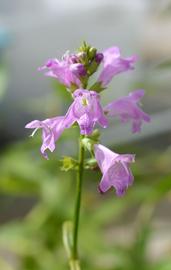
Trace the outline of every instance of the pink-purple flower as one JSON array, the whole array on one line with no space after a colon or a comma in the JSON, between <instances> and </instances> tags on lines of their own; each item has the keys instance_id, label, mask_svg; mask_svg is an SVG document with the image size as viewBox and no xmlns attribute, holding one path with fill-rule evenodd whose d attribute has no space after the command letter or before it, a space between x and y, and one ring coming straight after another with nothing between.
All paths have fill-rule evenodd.
<instances>
[{"instance_id":1,"label":"pink-purple flower","mask_svg":"<svg viewBox=\"0 0 171 270\"><path fill-rule=\"evenodd\" d=\"M110 103L106 106L104 108L105 113L110 116L119 117L122 123L127 123L130 119L132 122L132 131L133 133L140 132L143 121L148 122L150 121L150 116L147 114L140 108L139 103L140 99L144 96L144 90L137 90L135 91L128 94L130 95L121 98L117 100Z\"/></svg>"},{"instance_id":2,"label":"pink-purple flower","mask_svg":"<svg viewBox=\"0 0 171 270\"><path fill-rule=\"evenodd\" d=\"M63 116L58 116L60 117L56 117L44 120L43 121L35 120L27 124L25 127L30 129L34 129L34 130L31 136L33 136L37 130L41 128L42 130L42 145L40 149L41 152L43 156L47 159L48 159L48 157L46 151L48 148L52 153L55 149L55 143L59 138L63 131L66 127L65 122L65 120Z\"/></svg>"},{"instance_id":3,"label":"pink-purple flower","mask_svg":"<svg viewBox=\"0 0 171 270\"><path fill-rule=\"evenodd\" d=\"M72 85L76 85L78 87L82 86L81 85L81 80L80 82L81 77L86 75L86 70L83 64L79 63L79 58L77 55L73 54L69 55L67 52L63 57L62 60L54 59L49 59L43 66L39 68L39 71L46 70L45 75L48 76L56 78L60 83L65 85L69 89Z\"/></svg>"},{"instance_id":4,"label":"pink-purple flower","mask_svg":"<svg viewBox=\"0 0 171 270\"><path fill-rule=\"evenodd\" d=\"M120 73L126 71L134 69L134 65L137 59L137 57L135 56L124 58L121 57L120 51L118 47L113 47L106 49L103 53L104 58L103 59L103 67L98 79L99 82L101 82L102 87L106 87L115 75Z\"/></svg>"},{"instance_id":5,"label":"pink-purple flower","mask_svg":"<svg viewBox=\"0 0 171 270\"><path fill-rule=\"evenodd\" d=\"M96 159L101 171L103 175L99 185L99 191L103 193L110 189L111 187L115 188L117 197L118 196L123 196L130 185L132 185L134 178L132 173L129 167L130 163L134 162L135 160L135 155L131 154L125 154L121 155L114 152L104 146L100 144L95 144L94 148L95 156Z\"/></svg>"},{"instance_id":6,"label":"pink-purple flower","mask_svg":"<svg viewBox=\"0 0 171 270\"><path fill-rule=\"evenodd\" d=\"M27 124L26 128L34 129L33 136L39 128L42 128L42 140L43 142L41 148L41 152L46 159L47 157L46 150L49 149L52 153L55 149L55 143L58 139L64 130L65 129L71 127L76 121L80 128L80 133L84 135L90 135L93 131L93 129L96 123L100 124L104 128L106 128L108 124L108 121L104 114L103 110L100 104L100 96L96 92L83 89L77 89L73 94L74 100L67 112L65 116L61 116L48 119L41 121L35 120Z\"/></svg>"},{"instance_id":7,"label":"pink-purple flower","mask_svg":"<svg viewBox=\"0 0 171 270\"><path fill-rule=\"evenodd\" d=\"M73 94L74 100L69 109L65 117L65 123L69 123L69 125L72 123L77 122L80 127L80 130L81 134L85 135L89 135L91 134L96 123L100 125L104 128L106 128L108 124L108 121L106 117L100 104L100 98L99 94L94 91L90 91L85 89L77 89Z\"/></svg>"}]
</instances>

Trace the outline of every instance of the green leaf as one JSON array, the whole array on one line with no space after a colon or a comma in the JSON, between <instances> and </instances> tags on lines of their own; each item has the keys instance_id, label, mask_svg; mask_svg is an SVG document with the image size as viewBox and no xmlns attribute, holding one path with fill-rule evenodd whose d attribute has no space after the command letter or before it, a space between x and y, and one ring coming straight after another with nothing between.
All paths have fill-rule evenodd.
<instances>
[{"instance_id":1,"label":"green leaf","mask_svg":"<svg viewBox=\"0 0 171 270\"><path fill-rule=\"evenodd\" d=\"M69 259L72 257L73 239L73 223L71 221L67 221L63 223L62 231L63 233L63 242L67 255Z\"/></svg>"},{"instance_id":2,"label":"green leaf","mask_svg":"<svg viewBox=\"0 0 171 270\"><path fill-rule=\"evenodd\" d=\"M59 161L62 163L61 167L60 167L62 171L76 170L78 167L78 162L72 158L68 156L64 156L62 160Z\"/></svg>"},{"instance_id":3,"label":"green leaf","mask_svg":"<svg viewBox=\"0 0 171 270\"><path fill-rule=\"evenodd\" d=\"M94 142L98 143L99 142L100 134L99 130L97 129L95 129L92 134L87 137L91 138Z\"/></svg>"},{"instance_id":4,"label":"green leaf","mask_svg":"<svg viewBox=\"0 0 171 270\"><path fill-rule=\"evenodd\" d=\"M163 62L158 65L157 68L162 69L171 69L171 59L168 60Z\"/></svg>"},{"instance_id":5,"label":"green leaf","mask_svg":"<svg viewBox=\"0 0 171 270\"><path fill-rule=\"evenodd\" d=\"M91 159L87 159L85 162L85 167L83 168L93 170L97 168L97 162L95 158L89 158Z\"/></svg>"},{"instance_id":6,"label":"green leaf","mask_svg":"<svg viewBox=\"0 0 171 270\"><path fill-rule=\"evenodd\" d=\"M98 92L98 93L101 92L106 89L106 88L102 86L101 82L97 82L99 81L95 82L92 86L90 86L89 90L92 90Z\"/></svg>"},{"instance_id":7,"label":"green leaf","mask_svg":"<svg viewBox=\"0 0 171 270\"><path fill-rule=\"evenodd\" d=\"M97 144L99 142L100 132L99 133L98 129L95 129L91 135L84 137L83 136L82 143L85 148L86 149L90 152L93 157L94 155L94 144Z\"/></svg>"}]
</instances>

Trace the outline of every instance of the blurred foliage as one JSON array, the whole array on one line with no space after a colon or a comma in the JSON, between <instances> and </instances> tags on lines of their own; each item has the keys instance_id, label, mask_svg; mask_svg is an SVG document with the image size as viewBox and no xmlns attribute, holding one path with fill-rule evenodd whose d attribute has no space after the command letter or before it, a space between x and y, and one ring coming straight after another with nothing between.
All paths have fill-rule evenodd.
<instances>
[{"instance_id":1,"label":"blurred foliage","mask_svg":"<svg viewBox=\"0 0 171 270\"><path fill-rule=\"evenodd\" d=\"M1 101L1 97L2 98L7 86L8 79L8 75L5 56L4 55L4 51L8 45L8 44L10 40L9 34L8 34L6 29L1 26L0 27L0 99Z\"/></svg>"},{"instance_id":2,"label":"blurred foliage","mask_svg":"<svg viewBox=\"0 0 171 270\"><path fill-rule=\"evenodd\" d=\"M7 80L8 76L7 75L7 71L5 67L3 66L5 65L0 65L0 101L1 99L2 98L4 93L7 86Z\"/></svg>"},{"instance_id":3,"label":"blurred foliage","mask_svg":"<svg viewBox=\"0 0 171 270\"><path fill-rule=\"evenodd\" d=\"M170 163L171 149L167 149L163 154L156 150L156 152L151 152L145 144L143 148L142 145L132 146L131 145L120 147L116 150L127 152L131 149L136 150L138 156L136 164L133 167L135 178L135 183L129 190L124 198L117 198L112 191L105 195L102 195L97 192L97 187L100 176L100 172L86 170L84 180L84 186L79 240L80 254L82 261L82 269L107 270L154 270L171 270L171 260L169 252L165 254L165 257L154 262L148 256L148 248L150 240L155 231L153 221L155 218L155 210L161 200L170 200L171 180ZM9 195L11 199L19 198L20 204L24 204L26 198L30 200L30 206L26 215L22 218L17 217L17 213L18 209L13 208L16 213L16 217L11 221L6 222L0 226L0 269L7 270L43 270L68 269L66 256L64 248L62 244L62 225L64 221L72 219L75 189L75 172L61 172L59 168L60 164L57 160L58 153L51 155L51 159L48 162L39 156L38 149L40 145L40 139L34 138L11 145L1 154L0 163L0 189L1 195ZM122 229L121 239L123 234L130 236L122 241L117 237L117 229ZM67 133L64 137L64 141L68 135L71 141L71 134ZM4 209L9 212L10 205Z\"/></svg>"},{"instance_id":4,"label":"blurred foliage","mask_svg":"<svg viewBox=\"0 0 171 270\"><path fill-rule=\"evenodd\" d=\"M170 59L168 60L163 62L158 65L157 67L161 69L170 69L171 67L171 60Z\"/></svg>"}]
</instances>

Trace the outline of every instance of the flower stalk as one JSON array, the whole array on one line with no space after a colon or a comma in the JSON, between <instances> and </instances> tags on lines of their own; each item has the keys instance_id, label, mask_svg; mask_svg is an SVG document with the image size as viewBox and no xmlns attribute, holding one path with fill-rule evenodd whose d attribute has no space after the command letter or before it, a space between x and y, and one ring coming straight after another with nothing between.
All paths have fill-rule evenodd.
<instances>
[{"instance_id":1,"label":"flower stalk","mask_svg":"<svg viewBox=\"0 0 171 270\"><path fill-rule=\"evenodd\" d=\"M84 163L84 147L82 143L82 137L80 134L79 145L79 161L77 173L77 179L76 196L75 209L73 225L73 240L72 259L74 260L78 260L79 257L78 252L78 232L79 226L80 210L81 204L82 186L83 179Z\"/></svg>"}]
</instances>

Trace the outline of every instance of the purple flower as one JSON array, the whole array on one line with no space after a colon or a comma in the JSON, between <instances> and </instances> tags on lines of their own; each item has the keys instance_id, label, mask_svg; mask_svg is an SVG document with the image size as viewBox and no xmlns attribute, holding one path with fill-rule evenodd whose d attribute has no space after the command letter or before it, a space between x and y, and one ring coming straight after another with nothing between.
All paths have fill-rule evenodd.
<instances>
[{"instance_id":1,"label":"purple flower","mask_svg":"<svg viewBox=\"0 0 171 270\"><path fill-rule=\"evenodd\" d=\"M87 90L85 89L77 89L73 94L74 100L69 109L65 117L65 124L70 126L75 122L79 123L81 135L82 134L87 135L91 134L96 123L100 124L103 128L106 128L108 124L108 121L104 114L103 110L100 104L100 97L96 92Z\"/></svg>"},{"instance_id":2,"label":"purple flower","mask_svg":"<svg viewBox=\"0 0 171 270\"><path fill-rule=\"evenodd\" d=\"M95 157L97 161L101 171L103 175L99 185L99 191L103 193L110 189L112 187L114 187L116 191L116 195L118 196L122 196L126 193L125 192L130 185L132 185L134 178L130 169L129 166L130 163L134 162L135 159L135 155L129 154L125 154L121 155L114 152L113 152L104 146L100 144L96 144L94 147L95 153Z\"/></svg>"},{"instance_id":3,"label":"purple flower","mask_svg":"<svg viewBox=\"0 0 171 270\"><path fill-rule=\"evenodd\" d=\"M110 48L109 48L103 52L104 57L103 62L103 67L102 71L99 76L98 80L100 83L101 81L102 87L106 87L108 84L116 74L129 70L134 69L133 64L136 62L137 58L136 56L126 57L128 58L122 58L120 54L120 51L118 47L112 47Z\"/></svg>"},{"instance_id":4,"label":"purple flower","mask_svg":"<svg viewBox=\"0 0 171 270\"><path fill-rule=\"evenodd\" d=\"M62 116L58 116L60 117L56 117L44 120L44 121L35 120L29 123L25 126L27 128L34 129L34 130L31 136L33 136L38 129L41 128L42 128L42 145L40 150L43 156L47 159L48 159L47 153L45 152L48 148L52 153L55 149L55 143L58 139L66 127L65 122L65 118Z\"/></svg>"},{"instance_id":5,"label":"purple flower","mask_svg":"<svg viewBox=\"0 0 171 270\"><path fill-rule=\"evenodd\" d=\"M140 132L141 130L141 126L143 121L148 122L150 121L150 116L143 111L138 105L139 100L144 96L144 90L137 90L135 91L128 94L130 95L121 98L108 104L109 105L105 106L104 111L110 116L119 116L122 123L123 122L124 123L130 120L132 120L132 131L133 133Z\"/></svg>"},{"instance_id":6,"label":"purple flower","mask_svg":"<svg viewBox=\"0 0 171 270\"><path fill-rule=\"evenodd\" d=\"M96 122L100 124L104 128L108 126L108 121L105 116L102 108L100 104L100 96L96 92L83 89L78 89L73 93L74 100L65 116L61 116L48 119L43 121L35 120L27 124L25 127L33 129L32 137L38 129L42 127L42 141L41 152L46 159L47 157L46 150L49 149L52 153L55 149L55 143L63 132L65 128L70 128L76 121L80 127L81 133L86 135L91 134L96 123Z\"/></svg>"},{"instance_id":7,"label":"purple flower","mask_svg":"<svg viewBox=\"0 0 171 270\"><path fill-rule=\"evenodd\" d=\"M47 70L45 74L47 76L53 77L57 79L60 83L64 84L66 87L70 88L72 84L74 84L79 87L81 86L81 84L80 77L86 75L86 71L84 65L80 63L78 63L79 59L77 55L71 54L73 55L69 55L67 52L63 57L61 61L57 59L49 59L43 66L38 69L39 71L46 70Z\"/></svg>"}]
</instances>

